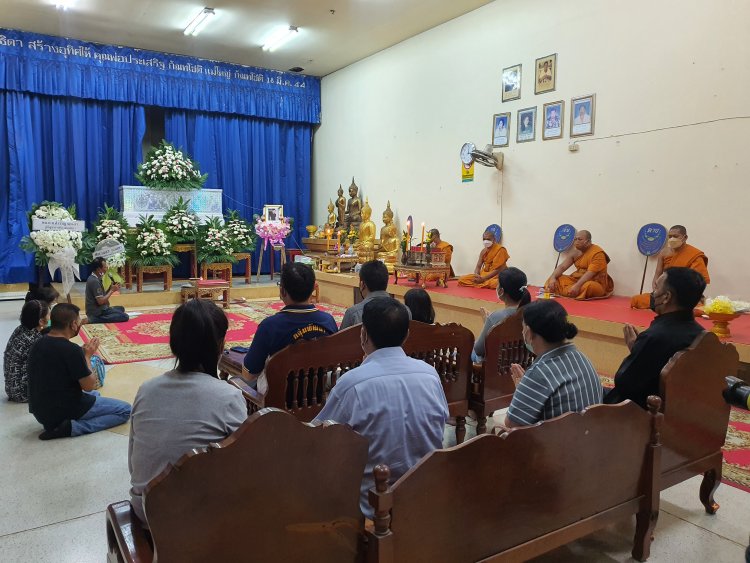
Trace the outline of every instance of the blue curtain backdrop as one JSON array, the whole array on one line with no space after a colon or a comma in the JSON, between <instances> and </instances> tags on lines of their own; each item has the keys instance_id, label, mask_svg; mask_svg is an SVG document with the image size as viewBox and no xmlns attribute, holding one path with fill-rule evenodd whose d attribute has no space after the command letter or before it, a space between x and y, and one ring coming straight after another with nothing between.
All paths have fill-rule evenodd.
<instances>
[{"instance_id":1,"label":"blue curtain backdrop","mask_svg":"<svg viewBox=\"0 0 750 563\"><path fill-rule=\"evenodd\" d=\"M117 187L134 183L134 173L141 158L141 144L145 129L145 115L143 107L130 104L109 103L71 98L48 97L11 91L0 91L0 184L5 187L0 196L0 283L14 283L35 280L33 257L17 248L21 238L28 233L26 214L32 204L45 200L58 201L65 205L76 204L79 218L85 220L89 228L103 203L114 204L119 201Z\"/></svg>"},{"instance_id":2,"label":"blue curtain backdrop","mask_svg":"<svg viewBox=\"0 0 750 563\"><path fill-rule=\"evenodd\" d=\"M224 209L238 209L243 217L252 222L254 214L261 214L264 204L283 204L285 216L294 218L294 228L287 242L287 247L297 247L297 242L306 235L305 228L310 220L312 128L311 124L275 121L234 115L180 111L167 111L165 118L165 135L167 139L185 150L197 160L203 173L209 173L206 188L222 188ZM263 258L264 270L268 271L269 255L267 250ZM258 248L255 254L255 263L257 268Z\"/></svg>"}]
</instances>

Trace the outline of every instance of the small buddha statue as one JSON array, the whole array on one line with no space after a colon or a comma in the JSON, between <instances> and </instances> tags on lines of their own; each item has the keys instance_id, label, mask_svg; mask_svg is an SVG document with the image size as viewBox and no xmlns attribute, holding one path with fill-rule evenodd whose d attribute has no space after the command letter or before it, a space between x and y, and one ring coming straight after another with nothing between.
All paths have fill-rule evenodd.
<instances>
[{"instance_id":1,"label":"small buddha statue","mask_svg":"<svg viewBox=\"0 0 750 563\"><path fill-rule=\"evenodd\" d=\"M326 227L328 229L332 232L335 230L337 221L336 216L334 212L334 206L333 202L329 199L328 210L328 217Z\"/></svg>"},{"instance_id":2,"label":"small buddha statue","mask_svg":"<svg viewBox=\"0 0 750 563\"><path fill-rule=\"evenodd\" d=\"M396 263L400 241L397 229L393 221L393 211L391 210L390 201L388 201L386 209L383 214L383 221L384 225L381 229L380 234L380 245L377 258L382 259L388 269L389 273L393 273L394 264Z\"/></svg>"},{"instance_id":3,"label":"small buddha statue","mask_svg":"<svg viewBox=\"0 0 750 563\"><path fill-rule=\"evenodd\" d=\"M340 184L338 191L338 195L336 204L337 210L337 216L338 222L336 226L340 229L345 228L346 207L347 201L343 194L343 189Z\"/></svg>"},{"instance_id":4,"label":"small buddha statue","mask_svg":"<svg viewBox=\"0 0 750 563\"><path fill-rule=\"evenodd\" d=\"M359 234L356 249L357 253L360 258L360 262L365 262L374 258L374 254L376 234L376 224L370 220L372 211L367 198L361 212L361 217L362 221L359 227Z\"/></svg>"},{"instance_id":5,"label":"small buddha statue","mask_svg":"<svg viewBox=\"0 0 750 563\"><path fill-rule=\"evenodd\" d=\"M352 182L349 188L349 192L350 198L347 203L345 219L347 231L353 227L357 231L362 221L362 204L361 200L358 196L359 189L352 177Z\"/></svg>"}]
</instances>

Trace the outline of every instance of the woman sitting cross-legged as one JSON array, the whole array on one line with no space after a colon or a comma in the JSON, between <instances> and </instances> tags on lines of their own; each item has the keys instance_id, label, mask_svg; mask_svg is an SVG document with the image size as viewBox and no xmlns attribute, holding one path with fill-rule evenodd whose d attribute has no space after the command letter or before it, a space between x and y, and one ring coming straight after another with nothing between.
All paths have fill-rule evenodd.
<instances>
[{"instance_id":1,"label":"woman sitting cross-legged","mask_svg":"<svg viewBox=\"0 0 750 563\"><path fill-rule=\"evenodd\" d=\"M209 443L220 441L236 430L247 417L246 403L240 390L217 378L217 365L224 346L225 335L228 329L228 320L222 309L207 300L193 299L176 309L170 325L170 347L176 358L176 368L142 384L136 395L132 410L128 458L131 477L131 502L135 513L147 528L142 501L142 494L149 482L169 464L175 463L181 456L195 448L206 447Z\"/></svg>"},{"instance_id":2,"label":"woman sitting cross-legged","mask_svg":"<svg viewBox=\"0 0 750 563\"><path fill-rule=\"evenodd\" d=\"M25 302L20 315L20 324L13 332L7 344L4 354L4 364L5 390L9 400L15 402L28 402L28 372L27 365L30 350L34 343L42 337L42 330L46 328L49 319L50 307L42 300L30 300Z\"/></svg>"},{"instance_id":3,"label":"woman sitting cross-legged","mask_svg":"<svg viewBox=\"0 0 750 563\"><path fill-rule=\"evenodd\" d=\"M526 426L570 412L579 412L592 405L602 402L603 390L597 374L589 359L570 342L577 334L577 326L567 321L567 313L563 306L552 300L540 300L523 307L523 337L527 347L537 356L526 372L517 364L511 365L511 371L516 387L505 421L505 427Z\"/></svg>"}]
</instances>

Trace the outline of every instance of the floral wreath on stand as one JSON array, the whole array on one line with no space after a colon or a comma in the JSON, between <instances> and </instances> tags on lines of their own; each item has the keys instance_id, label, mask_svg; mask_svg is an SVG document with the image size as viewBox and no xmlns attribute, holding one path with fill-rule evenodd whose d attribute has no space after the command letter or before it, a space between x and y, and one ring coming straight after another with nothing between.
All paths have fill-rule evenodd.
<instances>
[{"instance_id":1,"label":"floral wreath on stand","mask_svg":"<svg viewBox=\"0 0 750 563\"><path fill-rule=\"evenodd\" d=\"M291 232L293 222L292 218L285 217L278 221L265 221L262 216L255 215L255 232L263 241L263 249L266 249L269 243L273 246L285 246L284 240L288 237Z\"/></svg>"},{"instance_id":2,"label":"floral wreath on stand","mask_svg":"<svg viewBox=\"0 0 750 563\"><path fill-rule=\"evenodd\" d=\"M198 229L198 236L196 241L197 249L197 258L199 263L207 264L218 263L235 263L236 259L233 255L235 251L233 244L233 240L228 231L219 218L215 217L209 219L202 225Z\"/></svg>"},{"instance_id":3,"label":"floral wreath on stand","mask_svg":"<svg viewBox=\"0 0 750 563\"><path fill-rule=\"evenodd\" d=\"M126 250L127 258L133 267L137 268L141 267L169 265L173 267L180 261L172 251L173 242L160 223L152 215L146 216L141 215L136 228L136 232L127 236Z\"/></svg>"},{"instance_id":4,"label":"floral wreath on stand","mask_svg":"<svg viewBox=\"0 0 750 563\"><path fill-rule=\"evenodd\" d=\"M112 239L124 245L127 245L127 238L129 230L129 226L122 213L113 207L105 204L103 209L99 211L94 227L94 231L95 239L97 244L107 239ZM107 262L111 270L108 270L108 275L101 280L106 292L113 282L122 283L123 279L120 275L118 270L124 267L127 257L126 251L107 258Z\"/></svg>"},{"instance_id":5,"label":"floral wreath on stand","mask_svg":"<svg viewBox=\"0 0 750 563\"><path fill-rule=\"evenodd\" d=\"M35 265L40 267L48 265L51 256L67 248L74 248L76 262L87 264L91 262L95 239L91 233L66 230L58 230L52 231L44 230L32 231L33 218L67 221L76 220L76 208L74 204L67 208L57 202L44 201L40 204L33 204L27 215L30 234L23 237L20 243L20 249L35 255Z\"/></svg>"},{"instance_id":6,"label":"floral wreath on stand","mask_svg":"<svg viewBox=\"0 0 750 563\"><path fill-rule=\"evenodd\" d=\"M196 213L188 209L189 200L185 201L180 196L173 206L166 212L162 219L164 227L177 243L191 243L195 241L200 220Z\"/></svg>"},{"instance_id":7,"label":"floral wreath on stand","mask_svg":"<svg viewBox=\"0 0 750 563\"><path fill-rule=\"evenodd\" d=\"M257 238L253 226L239 215L239 211L228 209L225 218L225 227L228 234L232 240L232 245L235 253L242 252L252 252L256 249Z\"/></svg>"},{"instance_id":8,"label":"floral wreath on stand","mask_svg":"<svg viewBox=\"0 0 750 563\"><path fill-rule=\"evenodd\" d=\"M139 165L135 177L145 186L157 189L192 190L202 188L206 181L207 174L201 175L198 164L166 140L162 140L159 145L150 149L145 157L144 162Z\"/></svg>"}]
</instances>

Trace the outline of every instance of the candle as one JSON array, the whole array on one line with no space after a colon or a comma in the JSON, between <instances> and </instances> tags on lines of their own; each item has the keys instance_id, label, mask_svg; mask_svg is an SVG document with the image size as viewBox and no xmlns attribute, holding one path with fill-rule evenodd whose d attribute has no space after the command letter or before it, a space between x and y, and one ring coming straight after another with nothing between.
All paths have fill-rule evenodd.
<instances>
[{"instance_id":1,"label":"candle","mask_svg":"<svg viewBox=\"0 0 750 563\"><path fill-rule=\"evenodd\" d=\"M327 242L326 249L327 251L330 249L331 231L329 227L327 230L326 228L326 234Z\"/></svg>"},{"instance_id":2,"label":"candle","mask_svg":"<svg viewBox=\"0 0 750 563\"><path fill-rule=\"evenodd\" d=\"M422 227L421 238L421 245L422 249L424 249L425 235L425 224L426 223L422 222L421 227Z\"/></svg>"}]
</instances>

